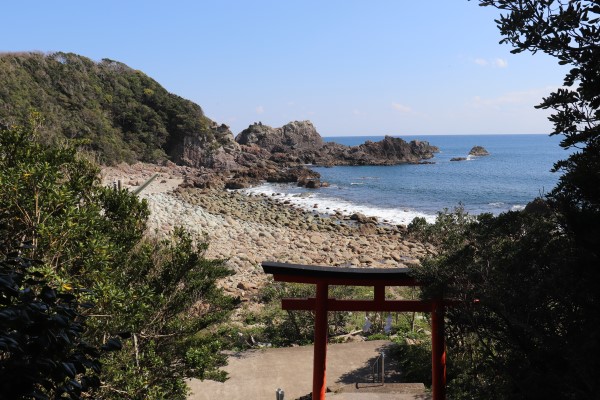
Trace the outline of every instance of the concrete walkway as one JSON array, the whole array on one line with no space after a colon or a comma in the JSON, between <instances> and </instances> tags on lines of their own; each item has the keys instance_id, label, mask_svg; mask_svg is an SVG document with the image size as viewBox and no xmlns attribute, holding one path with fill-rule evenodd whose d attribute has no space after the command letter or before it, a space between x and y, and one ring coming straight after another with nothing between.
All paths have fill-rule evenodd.
<instances>
[{"instance_id":1,"label":"concrete walkway","mask_svg":"<svg viewBox=\"0 0 600 400\"><path fill-rule=\"evenodd\" d=\"M409 394L387 393L339 393L341 394L333 393L328 393L326 397L327 400L431 400L431 394Z\"/></svg>"},{"instance_id":2,"label":"concrete walkway","mask_svg":"<svg viewBox=\"0 0 600 400\"><path fill-rule=\"evenodd\" d=\"M309 394L312 389L312 374L313 346L281 348L254 350L229 355L229 365L223 368L229 375L227 382L202 381L193 379L188 382L192 392L188 400L212 400L216 399L239 400L245 399L254 400L273 400L278 387L284 390L286 400L291 400ZM390 341L369 341L343 344L332 344L328 346L326 379L328 388L334 391L344 386L358 382L364 382L368 379L372 364L381 351L390 345ZM422 395L407 397L396 395L369 393L369 399L424 399ZM357 393L329 393L327 397L333 400L356 399ZM392 366L388 371L386 381L398 381L399 377Z\"/></svg>"}]
</instances>

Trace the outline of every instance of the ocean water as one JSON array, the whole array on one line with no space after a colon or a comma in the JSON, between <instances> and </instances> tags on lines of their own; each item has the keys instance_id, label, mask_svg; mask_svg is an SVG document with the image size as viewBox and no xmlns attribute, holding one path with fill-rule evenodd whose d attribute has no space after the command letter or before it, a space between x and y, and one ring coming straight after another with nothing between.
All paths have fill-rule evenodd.
<instances>
[{"instance_id":1,"label":"ocean water","mask_svg":"<svg viewBox=\"0 0 600 400\"><path fill-rule=\"evenodd\" d=\"M425 140L441 149L431 161L435 164L384 166L363 166L313 167L330 186L326 188L308 189L289 184L268 184L246 190L250 193L262 193L320 213L331 213L337 210L345 214L360 212L396 224L408 224L415 216L423 217L432 223L439 211L462 205L470 214L489 213L498 214L505 211L522 209L528 202L551 191L560 176L550 171L555 162L568 156L567 152L559 146L560 138L541 135L495 135L399 136L406 140ZM332 137L323 139L347 145L359 145L367 140L378 141L384 137L365 136L361 137ZM469 151L475 145L484 146L491 155L483 157L469 157L466 161L450 162L451 157L467 157Z\"/></svg>"}]
</instances>

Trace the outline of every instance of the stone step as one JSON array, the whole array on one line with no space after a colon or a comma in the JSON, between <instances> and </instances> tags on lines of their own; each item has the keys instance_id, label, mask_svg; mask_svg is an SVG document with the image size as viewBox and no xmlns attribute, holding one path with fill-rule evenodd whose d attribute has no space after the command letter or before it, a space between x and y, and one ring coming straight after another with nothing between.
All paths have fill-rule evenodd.
<instances>
[{"instance_id":1,"label":"stone step","mask_svg":"<svg viewBox=\"0 0 600 400\"><path fill-rule=\"evenodd\" d=\"M336 393L379 393L402 394L417 394L421 395L427 393L423 383L387 383L383 384L379 383L356 383L338 387L333 391Z\"/></svg>"},{"instance_id":2,"label":"stone step","mask_svg":"<svg viewBox=\"0 0 600 400\"><path fill-rule=\"evenodd\" d=\"M331 400L431 400L432 398L430 394L412 394L374 393L330 393L326 395L326 399Z\"/></svg>"}]
</instances>

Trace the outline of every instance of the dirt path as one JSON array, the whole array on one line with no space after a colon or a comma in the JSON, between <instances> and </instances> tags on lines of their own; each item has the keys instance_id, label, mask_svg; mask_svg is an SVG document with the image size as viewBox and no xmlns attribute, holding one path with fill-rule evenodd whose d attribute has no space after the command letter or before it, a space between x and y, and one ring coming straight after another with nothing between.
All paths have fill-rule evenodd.
<instances>
[{"instance_id":1,"label":"dirt path","mask_svg":"<svg viewBox=\"0 0 600 400\"><path fill-rule=\"evenodd\" d=\"M274 399L276 390L280 388L284 390L286 399L294 399L309 394L312 389L312 374L313 346L254 350L234 354L229 357L229 365L223 369L229 373L229 379L224 383L194 380L188 382L193 393L187 399L192 400L236 399L269 400ZM332 344L328 346L327 363L327 386L334 391L343 386L366 381L369 376L371 365L380 352L389 346L390 341L368 341L342 344ZM386 365L387 375L386 382L398 381L399 376L393 365Z\"/></svg>"}]
</instances>

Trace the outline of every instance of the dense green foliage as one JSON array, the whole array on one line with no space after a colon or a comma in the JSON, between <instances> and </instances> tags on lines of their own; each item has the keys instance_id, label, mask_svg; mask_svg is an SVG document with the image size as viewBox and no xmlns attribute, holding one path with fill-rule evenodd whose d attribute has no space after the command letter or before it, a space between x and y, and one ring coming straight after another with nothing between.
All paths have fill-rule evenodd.
<instances>
[{"instance_id":1,"label":"dense green foliage","mask_svg":"<svg viewBox=\"0 0 600 400\"><path fill-rule=\"evenodd\" d=\"M550 120L554 125L553 135L564 135L560 146L579 150L566 159L556 163L555 169L562 172L559 183L550 196L563 215L580 245L592 249L600 249L600 168L600 6L597 1L549 1L481 0L481 5L497 7L505 12L497 22L503 38L502 42L511 44L514 48L513 53L541 51L556 58L560 64L572 67L564 79L564 86L549 95L538 107L553 110Z\"/></svg>"},{"instance_id":2,"label":"dense green foliage","mask_svg":"<svg viewBox=\"0 0 600 400\"><path fill-rule=\"evenodd\" d=\"M46 302L54 318L64 322L63 328L71 331L55 336L65 350L64 357L71 357L83 341L93 347L121 347L114 338L120 336L123 350L102 357L101 385L97 396L103 398L149 399L185 399L184 376L224 378L216 369L226 361L218 353L219 343L212 337L195 338L198 331L222 320L235 305L234 299L225 296L216 286L216 280L231 273L220 260L209 260L204 257L207 245L204 238L194 238L179 228L170 239L160 240L144 237L148 212L146 203L127 191L105 188L98 183L98 169L66 144L49 146L40 142L36 127L40 125L35 118L25 127L2 128L0 134L0 257L7 260L14 251L14 243L32 243L27 257L41 260L40 264L28 269L18 285L26 294L11 298L3 293L0 315L9 315L17 302ZM16 393L18 381L8 380L8 364L2 364L0 380L6 385L4 393ZM20 330L15 321L0 318L2 333L9 336ZM17 355L15 348L3 347L0 363L7 363ZM3 277L19 273L17 264L3 263ZM71 377L75 383L82 382L84 370L78 366ZM89 353L90 360L81 359L97 370L97 357ZM77 302L92 303L92 309L80 310ZM56 375L55 385L64 384L62 376ZM54 360L53 348L49 347L48 357ZM87 317L85 326L79 315ZM55 388L46 388L48 395ZM60 342L65 336L70 342Z\"/></svg>"},{"instance_id":3,"label":"dense green foliage","mask_svg":"<svg viewBox=\"0 0 600 400\"><path fill-rule=\"evenodd\" d=\"M222 380L226 376L215 368L225 364L225 357L219 354L220 343L212 337L196 337L197 333L203 329L224 320L236 303L235 299L223 295L222 291L216 287L216 280L231 274L221 260L208 260L202 256L207 248L206 242L196 242L184 229L176 229L172 239L160 241L147 239L140 243L121 267L118 279L122 291L113 302L120 308L111 314L118 318L101 319L94 331L97 336L108 329L125 334L126 340L122 351L111 355L103 376L116 386L106 387L106 391L125 390L131 398L145 399L184 398L185 388L183 377L208 378ZM132 305L132 299L140 303Z\"/></svg>"},{"instance_id":4,"label":"dense green foliage","mask_svg":"<svg viewBox=\"0 0 600 400\"><path fill-rule=\"evenodd\" d=\"M315 285L274 282L262 288L262 301L266 304L265 309L259 316L255 316L255 321L263 328L254 334L259 340L271 343L276 346L288 346L292 344L308 344L314 341L314 311L287 311L281 310L281 298L306 298L315 296ZM329 334L344 333L350 323L351 313L347 312L330 312L328 316ZM329 296L337 298L346 298L351 297L357 293L357 287L331 286L329 290Z\"/></svg>"},{"instance_id":5,"label":"dense green foliage","mask_svg":"<svg viewBox=\"0 0 600 400\"><path fill-rule=\"evenodd\" d=\"M410 344L406 343L404 337L399 337L394 339L393 344L389 349L389 357L398 361L397 370L401 371L402 375L402 381L407 382L421 382L428 386L432 380L431 357L431 343L430 339L425 339L415 344Z\"/></svg>"},{"instance_id":6,"label":"dense green foliage","mask_svg":"<svg viewBox=\"0 0 600 400\"><path fill-rule=\"evenodd\" d=\"M441 217L436 224L428 227L426 234L439 234L445 249L441 257L425 262L417 271L419 277L431 283L425 292L426 297L441 292L448 298L459 300L461 305L449 309L447 328L448 350L452 364L449 387L453 395L462 398L493 398L504 399L549 397L568 398L588 398L599 390L597 381L598 365L591 355L598 352L597 337L600 324L600 317L589 302L594 298L593 287L598 272L577 262L579 258L577 247L572 238L560 231L554 214L533 212L530 207L528 211L504 213L497 217L484 214L475 219L457 218L461 224ZM447 225L453 225L451 235Z\"/></svg>"},{"instance_id":7,"label":"dense green foliage","mask_svg":"<svg viewBox=\"0 0 600 400\"><path fill-rule=\"evenodd\" d=\"M591 1L545 1L481 0L481 5L497 7L505 12L497 21L505 42L514 45L513 53L543 51L557 58L559 63L573 66L565 78L565 86L544 99L539 107L553 110L554 134L564 135L561 146L578 149L571 156L555 165L555 170L562 172L559 183L546 199L537 199L520 212L509 212L498 216L484 215L472 218L459 209L453 213L442 213L433 226L417 220L409 228L415 236L436 242L441 251L439 257L424 262L422 267L415 269L417 276L430 284L423 295L440 295L461 301L447 312L447 344L450 363L448 390L453 398L529 399L533 398L596 399L600 390L600 298L597 286L600 279L600 140L598 123L600 116L600 5Z\"/></svg>"},{"instance_id":8,"label":"dense green foliage","mask_svg":"<svg viewBox=\"0 0 600 400\"><path fill-rule=\"evenodd\" d=\"M68 396L75 398L98 388L100 381L96 374L100 372L99 350L85 342L82 337L85 327L85 322L81 314L83 310L74 295L65 290L57 290L51 287L34 271L39 262L26 258L22 254L32 249L30 245L24 245L0 259L0 393L11 398L34 398L41 399Z\"/></svg>"},{"instance_id":9,"label":"dense green foliage","mask_svg":"<svg viewBox=\"0 0 600 400\"><path fill-rule=\"evenodd\" d=\"M185 136L192 136L208 143L213 141L212 121L205 117L200 107L194 103L169 93L155 81L140 71L132 69L122 63L107 59L98 62L70 53L58 53L49 54L33 53L0 53L0 122L7 124L22 124L27 120L31 109L41 112L46 120L40 134L46 142L62 138L75 139L86 139L88 148L96 152L103 163L139 160L153 162L176 156Z\"/></svg>"}]
</instances>

